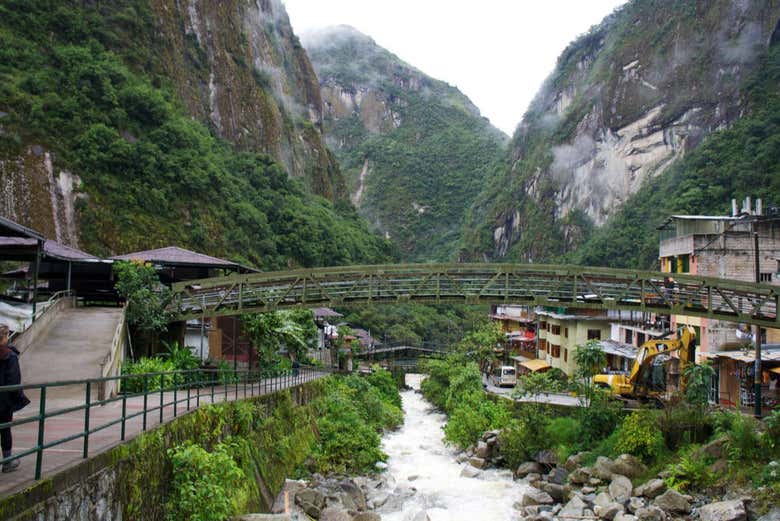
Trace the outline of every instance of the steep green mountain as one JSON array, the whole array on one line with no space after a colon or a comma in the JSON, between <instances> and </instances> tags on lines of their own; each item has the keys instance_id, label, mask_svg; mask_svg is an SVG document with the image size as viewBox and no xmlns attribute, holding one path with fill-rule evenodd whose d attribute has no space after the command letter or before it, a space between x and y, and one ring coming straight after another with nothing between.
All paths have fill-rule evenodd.
<instances>
[{"instance_id":1,"label":"steep green mountain","mask_svg":"<svg viewBox=\"0 0 780 521\"><path fill-rule=\"evenodd\" d=\"M780 203L777 187L776 95L778 82L774 75L780 4L769 0L711 0L632 0L574 42L562 53L554 70L530 106L511 141L509 165L482 192L469 213L459 247L462 260L487 258L526 261L572 261L619 266L650 266L657 254L657 235L653 229L671 212L726 212L731 198L757 194Z\"/></svg>"},{"instance_id":2,"label":"steep green mountain","mask_svg":"<svg viewBox=\"0 0 780 521\"><path fill-rule=\"evenodd\" d=\"M452 258L464 211L503 157L506 136L481 117L477 108L456 88L426 75L379 46L369 37L350 27L338 26L303 34L301 38L319 78L324 104L324 125L328 143L338 159L345 174L353 202L376 229L398 244L407 260L436 260Z\"/></svg>"},{"instance_id":3,"label":"steep green mountain","mask_svg":"<svg viewBox=\"0 0 780 521\"><path fill-rule=\"evenodd\" d=\"M268 268L379 261L388 258L389 244L371 233L345 197L344 181L321 136L321 98L315 75L279 1L247 2L238 0L217 3L164 0L123 0L112 2L6 0L0 6L0 212L65 243L105 255L174 243Z\"/></svg>"}]
</instances>

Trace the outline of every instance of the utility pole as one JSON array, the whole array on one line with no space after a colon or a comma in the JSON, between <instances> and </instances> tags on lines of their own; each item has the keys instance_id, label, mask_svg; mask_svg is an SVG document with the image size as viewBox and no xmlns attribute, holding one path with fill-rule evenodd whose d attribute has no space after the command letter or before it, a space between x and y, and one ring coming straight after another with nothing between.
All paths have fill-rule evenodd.
<instances>
[{"instance_id":1,"label":"utility pole","mask_svg":"<svg viewBox=\"0 0 780 521\"><path fill-rule=\"evenodd\" d=\"M756 418L761 418L761 407L762 403L761 390L762 381L761 376L761 327L756 324L753 328L755 352L754 375L754 414ZM756 283L760 283L759 237L758 226L758 220L759 216L754 216L752 220L752 226L754 246L754 274Z\"/></svg>"}]
</instances>

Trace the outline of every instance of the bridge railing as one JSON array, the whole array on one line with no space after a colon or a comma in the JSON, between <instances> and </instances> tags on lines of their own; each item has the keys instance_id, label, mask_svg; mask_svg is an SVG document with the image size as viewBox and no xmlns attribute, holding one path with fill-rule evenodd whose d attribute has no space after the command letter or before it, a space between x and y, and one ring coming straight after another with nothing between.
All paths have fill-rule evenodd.
<instances>
[{"instance_id":1,"label":"bridge railing","mask_svg":"<svg viewBox=\"0 0 780 521\"><path fill-rule=\"evenodd\" d=\"M576 266L497 264L420 264L416 265L382 265L303 269L280 272L249 274L174 283L171 310L181 319L267 311L296 306L342 306L381 303L507 303L572 308L617 309L659 313L698 316L770 327L780 327L780 286L688 275Z\"/></svg>"},{"instance_id":2,"label":"bridge railing","mask_svg":"<svg viewBox=\"0 0 780 521\"><path fill-rule=\"evenodd\" d=\"M239 370L211 368L122 375L89 379L6 386L0 386L0 393L25 392L33 397L30 407L36 407L37 413L5 423L0 423L0 429L31 428L35 431L37 442L32 446L10 456L0 459L0 465L34 455L36 460L34 479L41 479L44 456L47 450L71 442L81 440L81 457L85 460L89 456L90 437L119 424L118 441L124 441L128 433L126 428L129 421L141 418L141 433L147 430L156 419L158 425L204 404L262 395L295 387L334 371L329 368L302 366L287 370ZM83 402L77 405L51 408L57 398L57 390L73 386L83 388ZM52 439L46 435L54 418L74 420L81 426L63 436ZM90 415L97 409L114 403L121 405L112 417L96 422ZM109 398L93 400L93 394L108 384L124 390L121 394Z\"/></svg>"}]
</instances>

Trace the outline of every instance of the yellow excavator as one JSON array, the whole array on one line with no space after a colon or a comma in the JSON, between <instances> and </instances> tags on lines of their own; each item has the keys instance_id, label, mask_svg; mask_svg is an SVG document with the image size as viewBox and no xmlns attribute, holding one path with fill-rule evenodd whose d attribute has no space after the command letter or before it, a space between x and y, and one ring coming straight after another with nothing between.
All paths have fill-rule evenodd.
<instances>
[{"instance_id":1,"label":"yellow excavator","mask_svg":"<svg viewBox=\"0 0 780 521\"><path fill-rule=\"evenodd\" d=\"M637 356L631 370L628 374L599 374L594 377L594 383L598 386L611 389L614 394L623 398L645 400L649 399L660 400L666 395L668 390L666 378L671 353L677 352L679 357L680 391L684 393L685 385L685 380L683 376L687 365L695 362L696 333L691 326L684 326L679 329L677 339L669 340L651 339L642 344L638 351Z\"/></svg>"}]
</instances>

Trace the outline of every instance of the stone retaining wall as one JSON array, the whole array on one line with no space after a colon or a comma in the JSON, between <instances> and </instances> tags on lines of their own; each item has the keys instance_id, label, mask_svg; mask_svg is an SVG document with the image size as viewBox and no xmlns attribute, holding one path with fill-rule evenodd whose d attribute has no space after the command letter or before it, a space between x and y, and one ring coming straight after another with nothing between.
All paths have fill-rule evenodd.
<instances>
[{"instance_id":1,"label":"stone retaining wall","mask_svg":"<svg viewBox=\"0 0 780 521\"><path fill-rule=\"evenodd\" d=\"M165 502L170 492L171 467L166 451L189 440L208 448L214 446L228 436L239 434L248 439L252 448L250 456L242 465L247 476L255 476L249 506L256 511L268 511L275 496L280 491L285 479L307 456L315 438L310 402L322 394L325 383L321 378L293 389L262 396L200 408L52 476L37 482L27 489L0 500L0 519L15 521L106 521L123 520L165 521ZM247 432L236 423L236 412L241 403L251 403L254 417L251 425L259 425L255 431ZM307 418L312 421L285 422L280 419L293 416ZM289 452L280 451L279 447L289 447Z\"/></svg>"}]
</instances>

